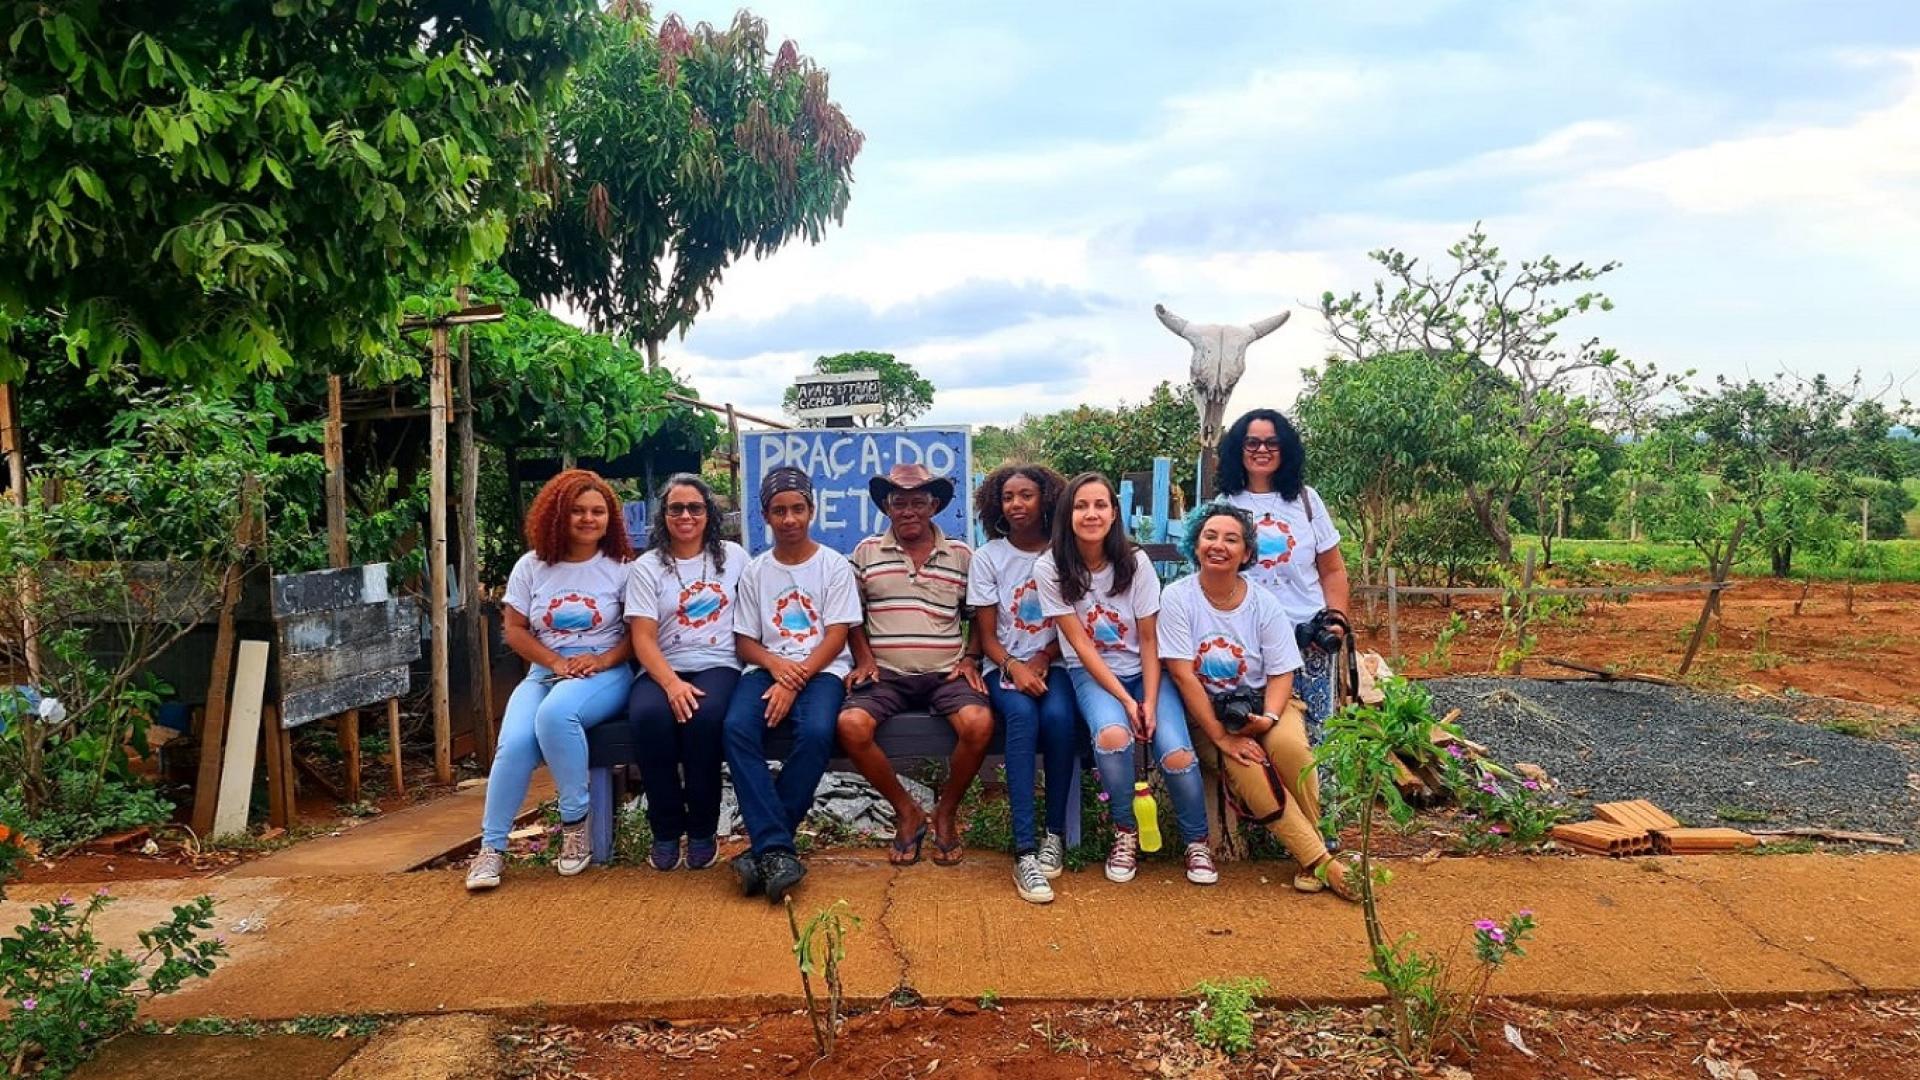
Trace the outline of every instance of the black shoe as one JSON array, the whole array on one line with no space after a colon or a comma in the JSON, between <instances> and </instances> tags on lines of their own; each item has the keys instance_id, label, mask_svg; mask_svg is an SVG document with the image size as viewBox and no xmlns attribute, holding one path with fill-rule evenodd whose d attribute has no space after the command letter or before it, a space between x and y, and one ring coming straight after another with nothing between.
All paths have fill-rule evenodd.
<instances>
[{"instance_id":1,"label":"black shoe","mask_svg":"<svg viewBox=\"0 0 1920 1080\"><path fill-rule=\"evenodd\" d=\"M730 865L738 878L743 889L743 894L749 897L760 895L765 886L762 869L757 857L750 850L731 859Z\"/></svg>"},{"instance_id":2,"label":"black shoe","mask_svg":"<svg viewBox=\"0 0 1920 1080\"><path fill-rule=\"evenodd\" d=\"M766 895L771 904L780 904L791 890L797 886L807 873L806 868L792 852L772 851L762 857L762 873Z\"/></svg>"}]
</instances>

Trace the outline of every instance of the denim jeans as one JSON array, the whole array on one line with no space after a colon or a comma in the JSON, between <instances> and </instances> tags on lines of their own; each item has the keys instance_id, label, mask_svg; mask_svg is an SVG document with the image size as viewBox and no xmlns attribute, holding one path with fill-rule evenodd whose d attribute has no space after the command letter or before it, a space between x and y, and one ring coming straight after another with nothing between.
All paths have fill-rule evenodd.
<instances>
[{"instance_id":1,"label":"denim jeans","mask_svg":"<svg viewBox=\"0 0 1920 1080\"><path fill-rule=\"evenodd\" d=\"M627 714L636 734L638 763L647 799L647 815L655 840L707 840L716 834L722 796L723 722L741 673L725 666L676 674L702 692L691 717L682 723L674 714L663 688L644 672L632 684Z\"/></svg>"},{"instance_id":2,"label":"denim jeans","mask_svg":"<svg viewBox=\"0 0 1920 1080\"><path fill-rule=\"evenodd\" d=\"M1173 804L1179 827L1186 842L1207 841L1208 833L1203 782L1188 729L1184 709L1176 689L1163 681L1157 704L1152 745ZM1074 668L1069 671L1078 705L1094 739L1096 765L1114 825L1130 830L1137 827L1132 806L1135 777L1135 744L1130 740L1124 750L1107 750L1100 746L1100 732L1116 725L1130 730L1127 707L1106 691L1085 669ZM1143 692L1143 678L1137 674L1119 680L1136 701ZM1189 760L1186 769L1167 768L1167 758L1185 750Z\"/></svg>"},{"instance_id":3,"label":"denim jeans","mask_svg":"<svg viewBox=\"0 0 1920 1080\"><path fill-rule=\"evenodd\" d=\"M777 779L772 774L766 757L765 736L770 729L765 720L763 695L775 684L772 675L764 669L754 669L741 677L723 721L726 756L740 809L748 828L753 853L757 855L775 850L794 851L794 831L805 818L832 751L841 703L845 695L845 685L837 675L815 675L803 689L778 727L791 726L795 740Z\"/></svg>"},{"instance_id":4,"label":"denim jeans","mask_svg":"<svg viewBox=\"0 0 1920 1080\"><path fill-rule=\"evenodd\" d=\"M1009 794L1013 847L1016 856L1037 851L1035 808L1036 754L1044 762L1046 830L1064 834L1070 779L1077 765L1074 740L1075 708L1073 687L1063 667L1048 669L1046 693L1038 698L1002 686L997 673L988 673L986 681L994 711L1005 723L1005 768Z\"/></svg>"},{"instance_id":5,"label":"denim jeans","mask_svg":"<svg viewBox=\"0 0 1920 1080\"><path fill-rule=\"evenodd\" d=\"M624 709L633 672L631 664L623 663L591 676L544 682L553 673L543 665L534 664L507 703L485 797L482 827L482 845L504 851L509 830L525 796L535 767L545 761L556 786L562 822L571 823L584 819L588 811L588 746L585 730L619 714ZM591 649L560 650L562 656L573 656Z\"/></svg>"}]
</instances>

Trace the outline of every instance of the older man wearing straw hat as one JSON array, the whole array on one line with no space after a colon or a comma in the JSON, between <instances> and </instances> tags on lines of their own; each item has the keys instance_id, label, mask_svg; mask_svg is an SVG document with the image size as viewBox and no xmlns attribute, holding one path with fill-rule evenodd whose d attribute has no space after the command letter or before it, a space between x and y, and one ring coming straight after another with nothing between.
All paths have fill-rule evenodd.
<instances>
[{"instance_id":1,"label":"older man wearing straw hat","mask_svg":"<svg viewBox=\"0 0 1920 1080\"><path fill-rule=\"evenodd\" d=\"M917 862L931 826L937 865L959 864L963 853L957 817L960 800L982 765L993 728L992 713L979 666L979 652L962 621L972 552L964 542L945 536L932 519L954 498L954 483L918 464L900 464L869 482L869 495L890 522L885 531L858 544L851 559L862 597L865 622L849 635L855 665L848 677L849 694L839 715L837 733L842 750L896 810L896 835L888 859L897 866ZM899 713L924 709L946 718L957 735L948 778L930 815L910 798L874 737L878 729Z\"/></svg>"}]
</instances>

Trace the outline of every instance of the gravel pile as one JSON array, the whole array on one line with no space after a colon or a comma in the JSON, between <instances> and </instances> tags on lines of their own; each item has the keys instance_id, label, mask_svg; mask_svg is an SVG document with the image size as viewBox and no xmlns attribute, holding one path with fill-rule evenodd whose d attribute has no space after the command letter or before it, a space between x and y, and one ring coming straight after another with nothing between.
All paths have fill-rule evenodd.
<instances>
[{"instance_id":1,"label":"gravel pile","mask_svg":"<svg viewBox=\"0 0 1920 1080\"><path fill-rule=\"evenodd\" d=\"M1424 680L1440 713L1459 707L1463 733L1486 746L1502 763L1531 762L1546 768L1562 792L1583 803L1647 798L1690 826L1821 827L1884 832L1920 842L1920 758L1911 747L1842 734L1788 719L1783 707L1649 684L1481 679ZM1721 820L1720 811L1766 814L1766 823Z\"/></svg>"}]
</instances>

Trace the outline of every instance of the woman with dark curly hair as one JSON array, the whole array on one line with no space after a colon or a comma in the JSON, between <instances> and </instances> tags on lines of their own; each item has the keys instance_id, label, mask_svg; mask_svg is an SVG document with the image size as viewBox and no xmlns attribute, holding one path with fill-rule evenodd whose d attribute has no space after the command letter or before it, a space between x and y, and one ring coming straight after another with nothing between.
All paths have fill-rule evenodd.
<instances>
[{"instance_id":1,"label":"woman with dark curly hair","mask_svg":"<svg viewBox=\"0 0 1920 1080\"><path fill-rule=\"evenodd\" d=\"M1304 626L1325 608L1344 613L1349 603L1349 577L1339 546L1341 537L1323 500L1305 483L1306 453L1297 429L1283 414L1271 409L1254 409L1241 416L1227 431L1220 442L1216 487L1222 500L1249 513L1254 523L1256 551L1246 576L1278 598L1292 626ZM1309 741L1318 744L1320 730L1335 708L1334 657L1316 645L1303 650L1303 666L1293 688L1306 707Z\"/></svg>"},{"instance_id":2,"label":"woman with dark curly hair","mask_svg":"<svg viewBox=\"0 0 1920 1080\"><path fill-rule=\"evenodd\" d=\"M570 468L546 483L526 516L525 530L530 549L511 570L502 606L505 643L530 664L529 673L508 701L487 788L480 850L471 863L465 884L470 891L499 886L507 834L526 794L534 768L545 760L558 791L562 838L557 870L565 877L580 873L589 863L587 729L618 714L626 701L631 669L623 607L627 563L633 556L617 496L603 479L591 471Z\"/></svg>"},{"instance_id":3,"label":"woman with dark curly hair","mask_svg":"<svg viewBox=\"0 0 1920 1080\"><path fill-rule=\"evenodd\" d=\"M628 713L638 739L638 754L653 839L648 862L657 870L670 871L682 863L682 837L686 839L685 864L691 869L708 869L716 860L723 752L722 722L741 674L733 634L737 583L749 557L741 546L721 538L721 512L710 487L697 475L682 473L670 477L662 487L647 551L631 564L624 604L633 652L643 671L631 686Z\"/></svg>"},{"instance_id":4,"label":"woman with dark curly hair","mask_svg":"<svg viewBox=\"0 0 1920 1080\"><path fill-rule=\"evenodd\" d=\"M1066 482L1056 471L1037 464L1008 464L991 472L974 492L976 518L990 540L975 553L969 572L967 603L972 607L989 667L984 673L993 707L1006 725L1005 757L1015 861L1014 876L1018 896L1032 903L1048 903L1054 898L1050 881L1064 872L1064 834L1070 778L1075 765L1073 688L1065 669L1057 635L1042 610L1032 567L1049 548L1055 508ZM1045 768L1045 834L1037 837L1035 814L1036 748Z\"/></svg>"},{"instance_id":5,"label":"woman with dark curly hair","mask_svg":"<svg viewBox=\"0 0 1920 1080\"><path fill-rule=\"evenodd\" d=\"M1243 576L1256 559L1254 520L1242 509L1211 501L1188 515L1182 550L1198 572L1171 583L1163 592L1158 629L1159 656L1195 727L1216 746L1231 789L1253 823L1266 826L1300 863L1293 887L1311 893L1329 886L1343 899L1356 900L1343 864L1333 861L1316 826L1320 818L1319 784L1304 724L1304 709L1291 690L1301 661L1292 626L1278 600Z\"/></svg>"}]
</instances>

